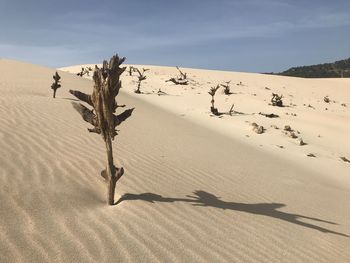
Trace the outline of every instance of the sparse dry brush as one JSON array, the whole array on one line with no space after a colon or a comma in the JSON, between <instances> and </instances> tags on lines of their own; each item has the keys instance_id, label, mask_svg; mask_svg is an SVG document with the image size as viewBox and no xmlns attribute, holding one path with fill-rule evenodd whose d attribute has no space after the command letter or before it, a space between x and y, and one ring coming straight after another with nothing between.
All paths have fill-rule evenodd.
<instances>
[{"instance_id":1,"label":"sparse dry brush","mask_svg":"<svg viewBox=\"0 0 350 263\"><path fill-rule=\"evenodd\" d=\"M126 110L117 116L115 113L118 107L123 107L126 105L118 105L115 98L119 93L121 86L120 76L125 71L126 67L120 68L120 65L124 62L125 58L119 58L117 54L110 59L109 63L106 61L103 62L103 67L100 69L96 67L93 75L94 85L92 96L75 90L70 90L70 93L82 101L93 107L92 110L80 103L73 103L73 107L77 110L84 120L92 125L94 127L87 131L101 134L105 144L107 156L107 162L106 169L101 172L101 175L107 183L107 201L109 205L114 205L114 196L116 183L121 178L124 173L124 168L118 168L114 165L112 145L112 142L117 134L116 128L132 114L134 108Z\"/></svg>"},{"instance_id":2,"label":"sparse dry brush","mask_svg":"<svg viewBox=\"0 0 350 263\"><path fill-rule=\"evenodd\" d=\"M168 82L172 82L177 85L188 85L187 73L183 73L177 65L176 69L177 68L180 74L181 75L174 78L171 78L165 81Z\"/></svg>"},{"instance_id":3,"label":"sparse dry brush","mask_svg":"<svg viewBox=\"0 0 350 263\"><path fill-rule=\"evenodd\" d=\"M271 102L273 106L283 107L283 100L282 102L283 95L280 95L273 93L272 94Z\"/></svg>"},{"instance_id":4,"label":"sparse dry brush","mask_svg":"<svg viewBox=\"0 0 350 263\"><path fill-rule=\"evenodd\" d=\"M54 83L53 81L53 84L51 85L51 89L53 89L53 98L55 98L57 89L61 87L60 80L61 78L57 72L57 70L54 76L53 74Z\"/></svg>"},{"instance_id":5,"label":"sparse dry brush","mask_svg":"<svg viewBox=\"0 0 350 263\"><path fill-rule=\"evenodd\" d=\"M85 75L89 76L91 71L92 71L92 68L90 67L82 67L81 70L81 72L77 73L77 76L83 77Z\"/></svg>"},{"instance_id":6,"label":"sparse dry brush","mask_svg":"<svg viewBox=\"0 0 350 263\"><path fill-rule=\"evenodd\" d=\"M146 71L150 70L148 69L143 68L142 71L142 73L138 68L134 68L132 69L138 73L138 84L137 88L134 92L138 94L142 93L141 92L140 87L141 89L141 82L145 80L146 80L147 77L144 75Z\"/></svg>"},{"instance_id":7,"label":"sparse dry brush","mask_svg":"<svg viewBox=\"0 0 350 263\"><path fill-rule=\"evenodd\" d=\"M220 87L220 85L215 86L217 87L211 87L211 88L208 93L211 97L211 108L210 106L211 114L212 112L215 116L228 115L232 116L234 114L232 113L243 114L239 112L238 112L233 109L234 108L234 104L232 104L230 110L227 112L219 112L217 108L215 108L215 96L217 91Z\"/></svg>"}]
</instances>

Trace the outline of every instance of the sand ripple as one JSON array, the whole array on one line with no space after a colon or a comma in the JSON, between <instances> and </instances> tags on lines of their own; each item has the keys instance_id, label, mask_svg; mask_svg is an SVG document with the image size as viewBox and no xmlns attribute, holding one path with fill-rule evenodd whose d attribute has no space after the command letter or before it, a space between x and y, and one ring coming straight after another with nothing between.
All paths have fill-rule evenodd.
<instances>
[{"instance_id":1,"label":"sand ripple","mask_svg":"<svg viewBox=\"0 0 350 263\"><path fill-rule=\"evenodd\" d=\"M0 98L0 198L0 262L349 262L350 233L350 213L347 203L350 198L349 191L339 191L337 185L324 181L315 182L317 176L286 161L275 159L259 151L198 126L146 103L121 94L122 102L136 108L134 116L123 126L115 144L115 157L118 163L124 166L126 173L117 186L116 193L119 203L111 208L105 205L106 187L98 176L105 163L105 154L101 138L86 131L88 125L82 122L70 104L68 89L90 90L90 82L62 72L64 84L55 100L51 99L49 89L53 70L15 62L0 61L0 68L5 73L0 76L0 88L5 93ZM7 68L14 63L16 70L23 72L17 79Z\"/></svg>"}]
</instances>

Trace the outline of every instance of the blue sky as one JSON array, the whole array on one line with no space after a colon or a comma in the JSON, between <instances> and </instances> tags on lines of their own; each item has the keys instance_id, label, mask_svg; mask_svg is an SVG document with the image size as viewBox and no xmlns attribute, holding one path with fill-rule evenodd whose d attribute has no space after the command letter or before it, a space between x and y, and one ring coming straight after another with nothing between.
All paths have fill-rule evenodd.
<instances>
[{"instance_id":1,"label":"blue sky","mask_svg":"<svg viewBox=\"0 0 350 263\"><path fill-rule=\"evenodd\" d=\"M256 72L278 72L293 66L314 64L333 61L350 57L350 0L247 0L243 1L229 0L100 0L56 0L0 0L0 57L20 60L52 67L56 67L87 63L99 63L116 53L127 57L127 63L194 67L225 70Z\"/></svg>"}]
</instances>

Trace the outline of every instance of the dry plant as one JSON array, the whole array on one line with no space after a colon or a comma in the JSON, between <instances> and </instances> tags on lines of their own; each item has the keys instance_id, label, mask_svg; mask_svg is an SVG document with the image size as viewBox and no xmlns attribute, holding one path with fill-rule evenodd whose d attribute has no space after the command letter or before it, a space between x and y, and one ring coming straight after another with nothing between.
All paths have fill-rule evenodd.
<instances>
[{"instance_id":1,"label":"dry plant","mask_svg":"<svg viewBox=\"0 0 350 263\"><path fill-rule=\"evenodd\" d=\"M273 113L269 114L264 114L266 113L259 112L259 116L260 115L270 118L277 118L280 116L278 115Z\"/></svg>"},{"instance_id":2,"label":"dry plant","mask_svg":"<svg viewBox=\"0 0 350 263\"><path fill-rule=\"evenodd\" d=\"M252 129L255 133L260 134L264 133L265 129L264 127L255 123L250 124L254 127Z\"/></svg>"},{"instance_id":3,"label":"dry plant","mask_svg":"<svg viewBox=\"0 0 350 263\"><path fill-rule=\"evenodd\" d=\"M135 72L137 72L137 68L132 66L129 66L128 70L129 76L133 76L131 75Z\"/></svg>"},{"instance_id":4,"label":"dry plant","mask_svg":"<svg viewBox=\"0 0 350 263\"><path fill-rule=\"evenodd\" d=\"M55 98L57 89L61 87L60 80L61 78L57 72L57 70L54 76L53 74L54 83L53 81L53 84L51 85L51 89L53 89L53 98Z\"/></svg>"},{"instance_id":5,"label":"dry plant","mask_svg":"<svg viewBox=\"0 0 350 263\"><path fill-rule=\"evenodd\" d=\"M168 80L165 81L168 82L172 82L177 85L188 85L188 80L180 80L175 78L171 78Z\"/></svg>"},{"instance_id":6,"label":"dry plant","mask_svg":"<svg viewBox=\"0 0 350 263\"><path fill-rule=\"evenodd\" d=\"M215 86L217 87L211 87L210 91L208 92L211 97L211 105L210 109L211 111L215 116L228 115L232 116L235 112L237 114L243 114L239 112L238 112L233 109L234 108L234 104L232 104L229 111L227 112L219 112L217 108L215 108L215 95L217 91L220 87L220 85Z\"/></svg>"},{"instance_id":7,"label":"dry plant","mask_svg":"<svg viewBox=\"0 0 350 263\"><path fill-rule=\"evenodd\" d=\"M224 89L224 93L225 95L229 95L233 94L230 90L230 85L229 85L231 81L227 81L227 82L224 83L226 84L220 84L220 87L221 85Z\"/></svg>"},{"instance_id":8,"label":"dry plant","mask_svg":"<svg viewBox=\"0 0 350 263\"><path fill-rule=\"evenodd\" d=\"M177 85L188 85L187 73L183 73L177 65L176 67L178 70L180 74L180 76L178 76L175 78L171 78L168 80L165 81L168 82L172 82Z\"/></svg>"},{"instance_id":9,"label":"dry plant","mask_svg":"<svg viewBox=\"0 0 350 263\"><path fill-rule=\"evenodd\" d=\"M87 67L83 68L82 66L81 71L82 72L77 73L78 76L83 77L85 75L89 76L91 71L92 71L92 68L91 67Z\"/></svg>"},{"instance_id":10,"label":"dry plant","mask_svg":"<svg viewBox=\"0 0 350 263\"><path fill-rule=\"evenodd\" d=\"M298 138L298 137L295 132L289 125L285 125L284 130L285 135L286 135L291 138L295 139Z\"/></svg>"},{"instance_id":11,"label":"dry plant","mask_svg":"<svg viewBox=\"0 0 350 263\"><path fill-rule=\"evenodd\" d=\"M273 93L272 94L271 102L273 106L283 107L283 100L282 102L283 95L278 96L280 95Z\"/></svg>"},{"instance_id":12,"label":"dry plant","mask_svg":"<svg viewBox=\"0 0 350 263\"><path fill-rule=\"evenodd\" d=\"M217 108L215 108L215 96L216 92L219 88L221 86L217 85L216 87L211 87L210 91L208 92L211 97L212 97L211 102L211 109L210 107L211 112L215 115L220 115Z\"/></svg>"},{"instance_id":13,"label":"dry plant","mask_svg":"<svg viewBox=\"0 0 350 263\"><path fill-rule=\"evenodd\" d=\"M115 99L121 87L120 75L125 71L126 67L119 68L120 66L125 60L125 58L119 58L117 54L110 59L109 63L106 61L103 62L103 67L100 69L96 67L93 75L94 85L92 96L79 91L71 90L69 92L82 101L93 107L92 111L82 104L73 102L73 106L79 113L85 121L91 124L93 128L87 131L101 134L106 146L107 160L106 169L101 172L101 175L107 183L107 201L109 205L114 205L114 196L116 183L121 178L124 173L124 168L117 168L114 164L113 157L112 142L117 134L116 128L132 114L134 108L126 110L117 116L115 113L118 107L123 107L126 105L118 105Z\"/></svg>"},{"instance_id":14,"label":"dry plant","mask_svg":"<svg viewBox=\"0 0 350 263\"><path fill-rule=\"evenodd\" d=\"M183 80L187 79L187 73L183 73L177 65L176 67L178 70L180 74L180 78L179 76L178 79Z\"/></svg>"},{"instance_id":15,"label":"dry plant","mask_svg":"<svg viewBox=\"0 0 350 263\"><path fill-rule=\"evenodd\" d=\"M141 92L140 89L141 85L141 82L145 80L147 77L144 75L146 71L150 70L148 69L143 68L142 71L142 73L138 68L134 68L132 69L138 73L138 84L137 88L134 92L138 94L142 93Z\"/></svg>"},{"instance_id":16,"label":"dry plant","mask_svg":"<svg viewBox=\"0 0 350 263\"><path fill-rule=\"evenodd\" d=\"M132 76L133 71L134 73L133 66L129 66L128 72L130 77L131 76Z\"/></svg>"}]
</instances>

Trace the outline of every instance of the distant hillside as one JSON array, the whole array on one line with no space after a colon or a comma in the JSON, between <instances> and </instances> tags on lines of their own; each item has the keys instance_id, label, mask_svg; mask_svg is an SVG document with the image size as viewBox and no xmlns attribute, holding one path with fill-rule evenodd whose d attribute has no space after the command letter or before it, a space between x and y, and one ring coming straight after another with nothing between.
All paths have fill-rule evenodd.
<instances>
[{"instance_id":1,"label":"distant hillside","mask_svg":"<svg viewBox=\"0 0 350 263\"><path fill-rule=\"evenodd\" d=\"M340 60L333 63L327 63L315 65L297 67L293 67L285 71L275 74L277 75L290 76L308 78L342 78L340 77L349 78L350 76L350 58L342 60Z\"/></svg>"}]
</instances>

